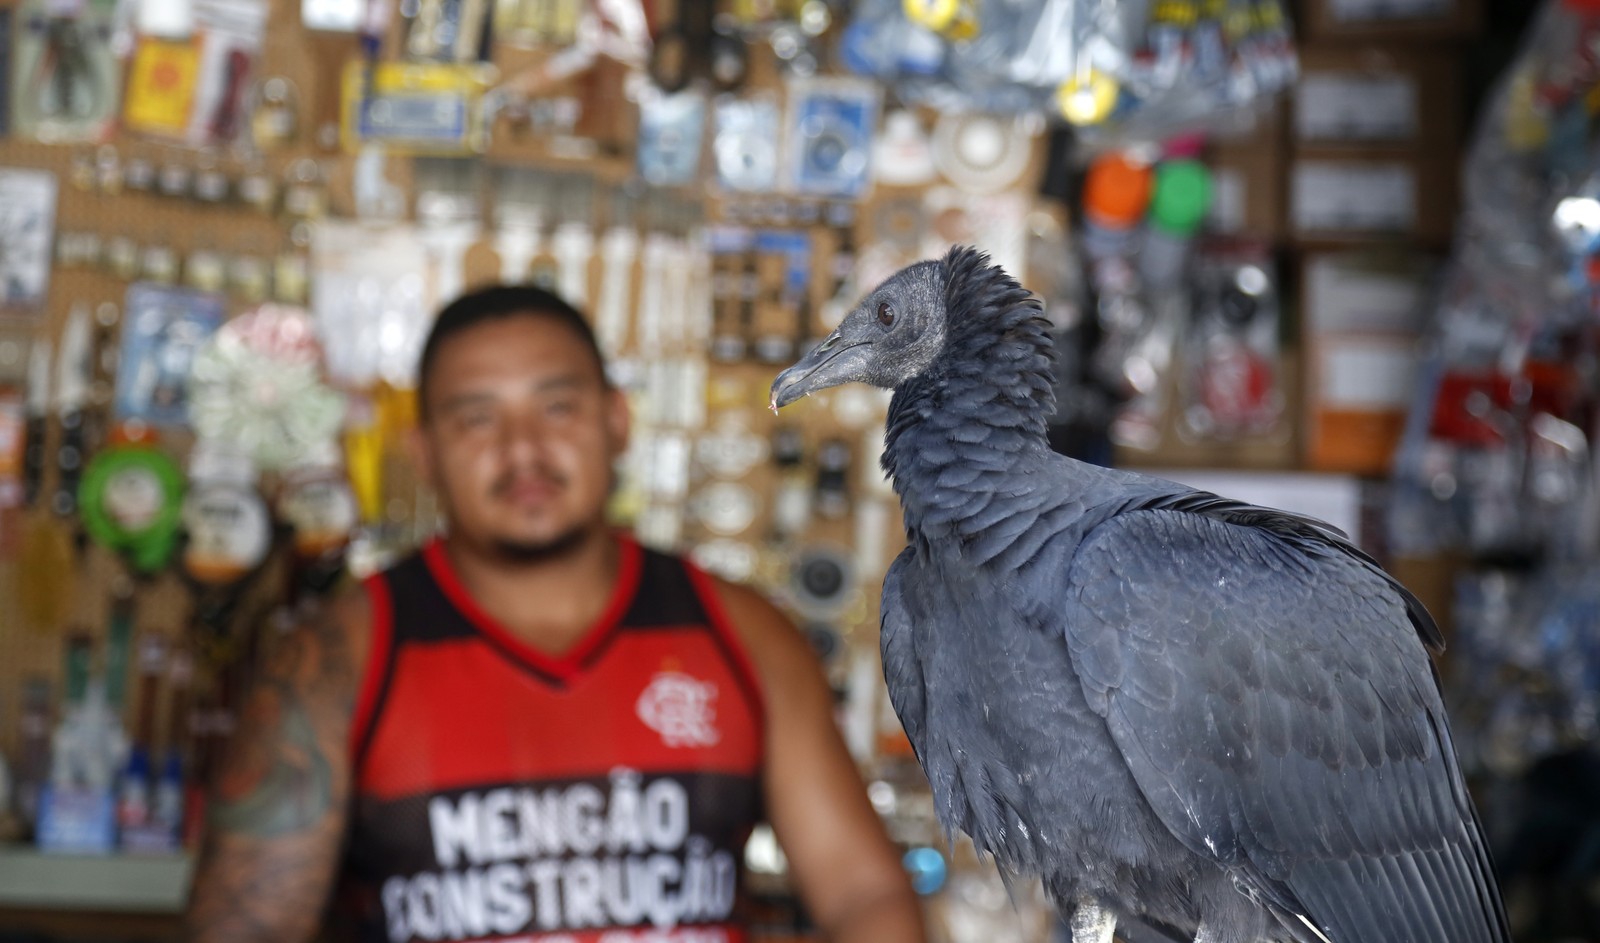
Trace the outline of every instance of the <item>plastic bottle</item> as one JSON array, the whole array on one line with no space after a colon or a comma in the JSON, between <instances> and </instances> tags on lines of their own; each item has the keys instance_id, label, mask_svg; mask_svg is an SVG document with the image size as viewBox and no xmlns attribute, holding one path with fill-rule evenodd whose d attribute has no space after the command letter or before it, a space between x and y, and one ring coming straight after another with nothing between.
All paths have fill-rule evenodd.
<instances>
[{"instance_id":1,"label":"plastic bottle","mask_svg":"<svg viewBox=\"0 0 1600 943\"><path fill-rule=\"evenodd\" d=\"M1164 161L1157 167L1141 251L1140 271L1145 282L1152 287L1167 287L1181 282L1194 235L1204 220L1210 206L1212 189L1210 170L1198 160L1186 159Z\"/></svg>"},{"instance_id":2,"label":"plastic bottle","mask_svg":"<svg viewBox=\"0 0 1600 943\"><path fill-rule=\"evenodd\" d=\"M1084 185L1083 195L1084 247L1090 258L1097 261L1127 254L1131 250L1139 223L1149 206L1153 183L1151 164L1125 152L1109 152L1100 156L1091 164Z\"/></svg>"},{"instance_id":3,"label":"plastic bottle","mask_svg":"<svg viewBox=\"0 0 1600 943\"><path fill-rule=\"evenodd\" d=\"M191 489L185 499L183 517L189 537L182 562L190 577L202 583L228 584L248 574L269 553L272 534L271 520L256 487L257 470L248 456L202 440L195 445L190 464Z\"/></svg>"}]
</instances>

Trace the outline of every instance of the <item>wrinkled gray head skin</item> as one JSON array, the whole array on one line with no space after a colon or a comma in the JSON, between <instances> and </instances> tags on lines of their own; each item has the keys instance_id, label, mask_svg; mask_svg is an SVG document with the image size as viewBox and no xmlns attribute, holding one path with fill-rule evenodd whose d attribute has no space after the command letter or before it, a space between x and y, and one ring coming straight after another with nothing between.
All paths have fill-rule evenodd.
<instances>
[{"instance_id":1,"label":"wrinkled gray head skin","mask_svg":"<svg viewBox=\"0 0 1600 943\"><path fill-rule=\"evenodd\" d=\"M901 269L864 298L823 342L782 373L773 381L771 405L774 410L815 392L852 382L860 382L891 390L929 368L943 348L946 334L945 268L940 261L924 261Z\"/></svg>"}]
</instances>

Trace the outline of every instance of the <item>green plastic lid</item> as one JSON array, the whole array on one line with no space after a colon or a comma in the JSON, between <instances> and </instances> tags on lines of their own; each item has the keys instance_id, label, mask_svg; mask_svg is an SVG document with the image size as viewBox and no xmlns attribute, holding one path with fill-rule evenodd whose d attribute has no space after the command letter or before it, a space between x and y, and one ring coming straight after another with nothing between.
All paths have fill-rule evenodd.
<instances>
[{"instance_id":1,"label":"green plastic lid","mask_svg":"<svg viewBox=\"0 0 1600 943\"><path fill-rule=\"evenodd\" d=\"M1199 227L1209 209L1212 193L1210 172L1202 162L1190 159L1163 161L1156 170L1149 215L1151 225L1171 235L1187 236Z\"/></svg>"},{"instance_id":2,"label":"green plastic lid","mask_svg":"<svg viewBox=\"0 0 1600 943\"><path fill-rule=\"evenodd\" d=\"M183 475L176 463L166 454L147 444L120 444L103 449L87 467L79 488L80 515L86 531L95 542L126 555L133 568L140 573L152 573L163 567L176 546L184 484Z\"/></svg>"}]
</instances>

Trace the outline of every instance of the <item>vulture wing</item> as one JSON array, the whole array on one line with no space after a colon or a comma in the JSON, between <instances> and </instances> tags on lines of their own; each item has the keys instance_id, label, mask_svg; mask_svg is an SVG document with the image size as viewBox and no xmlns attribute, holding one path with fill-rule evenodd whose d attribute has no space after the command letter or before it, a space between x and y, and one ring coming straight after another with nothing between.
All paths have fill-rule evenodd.
<instances>
[{"instance_id":1,"label":"vulture wing","mask_svg":"<svg viewBox=\"0 0 1600 943\"><path fill-rule=\"evenodd\" d=\"M1457 766L1432 665L1417 635L1431 641L1438 631L1415 601L1354 547L1312 521L1197 494L1127 511L1093 528L1066 569L1060 623L1090 707L1103 716L1140 789L1162 822L1189 848L1233 871L1241 888L1272 908L1299 940L1338 943L1505 943L1509 938L1485 843Z\"/></svg>"}]
</instances>

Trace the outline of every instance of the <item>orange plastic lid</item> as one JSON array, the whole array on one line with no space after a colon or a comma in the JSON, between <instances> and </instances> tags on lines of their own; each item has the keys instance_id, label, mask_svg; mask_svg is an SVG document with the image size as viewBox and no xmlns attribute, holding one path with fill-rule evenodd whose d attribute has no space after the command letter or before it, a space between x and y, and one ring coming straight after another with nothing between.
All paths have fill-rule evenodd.
<instances>
[{"instance_id":1,"label":"orange plastic lid","mask_svg":"<svg viewBox=\"0 0 1600 943\"><path fill-rule=\"evenodd\" d=\"M156 445L158 438L155 429L139 419L127 419L118 423L111 429L107 439L107 446L130 445Z\"/></svg>"},{"instance_id":2,"label":"orange plastic lid","mask_svg":"<svg viewBox=\"0 0 1600 943\"><path fill-rule=\"evenodd\" d=\"M1123 154L1112 152L1098 157L1091 166L1086 178L1083 196L1084 214L1099 224L1121 227L1132 226L1140 220L1145 212L1151 195L1153 174L1151 165L1142 161L1136 161Z\"/></svg>"}]
</instances>

